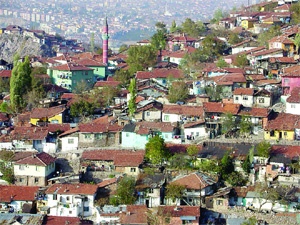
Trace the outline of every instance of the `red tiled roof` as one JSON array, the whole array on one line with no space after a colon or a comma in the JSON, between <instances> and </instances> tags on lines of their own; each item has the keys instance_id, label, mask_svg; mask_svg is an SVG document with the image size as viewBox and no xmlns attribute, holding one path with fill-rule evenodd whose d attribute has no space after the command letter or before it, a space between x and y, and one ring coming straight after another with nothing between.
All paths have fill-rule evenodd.
<instances>
[{"instance_id":1,"label":"red tiled roof","mask_svg":"<svg viewBox=\"0 0 300 225\"><path fill-rule=\"evenodd\" d=\"M203 118L204 114L203 107L201 106L197 106L179 105L163 105L163 113L172 114L182 115L191 116L198 116L202 118Z\"/></svg>"},{"instance_id":2,"label":"red tiled roof","mask_svg":"<svg viewBox=\"0 0 300 225\"><path fill-rule=\"evenodd\" d=\"M95 87L116 87L121 83L118 81L97 81L94 86Z\"/></svg>"},{"instance_id":3,"label":"red tiled roof","mask_svg":"<svg viewBox=\"0 0 300 225\"><path fill-rule=\"evenodd\" d=\"M49 123L47 126L48 128L48 132L52 132L53 133L58 131L63 132L70 130L70 124L67 123L63 124L53 124Z\"/></svg>"},{"instance_id":4,"label":"red tiled roof","mask_svg":"<svg viewBox=\"0 0 300 225\"><path fill-rule=\"evenodd\" d=\"M283 49L267 49L269 50L260 51L253 54L251 55L256 57L259 56L266 55L275 53L279 52L283 52Z\"/></svg>"},{"instance_id":5,"label":"red tiled roof","mask_svg":"<svg viewBox=\"0 0 300 225\"><path fill-rule=\"evenodd\" d=\"M79 124L79 132L88 133L98 133L113 132L117 132L121 130L121 126L120 126L117 124L107 124L95 123L91 122L93 123L81 124Z\"/></svg>"},{"instance_id":6,"label":"red tiled roof","mask_svg":"<svg viewBox=\"0 0 300 225\"><path fill-rule=\"evenodd\" d=\"M84 160L99 161L113 161L116 166L138 166L142 163L144 159L145 151L141 150L136 151L126 150L92 150L90 151L84 151L82 155L82 159Z\"/></svg>"},{"instance_id":7,"label":"red tiled roof","mask_svg":"<svg viewBox=\"0 0 300 225\"><path fill-rule=\"evenodd\" d=\"M266 127L266 130L274 130L289 131L293 130L296 128L300 128L300 116L298 115L289 114L285 113L278 113L276 117L269 120Z\"/></svg>"},{"instance_id":8,"label":"red tiled roof","mask_svg":"<svg viewBox=\"0 0 300 225\"><path fill-rule=\"evenodd\" d=\"M76 97L77 95L73 93L63 93L60 98L63 99L72 99Z\"/></svg>"},{"instance_id":9,"label":"red tiled roof","mask_svg":"<svg viewBox=\"0 0 300 225\"><path fill-rule=\"evenodd\" d=\"M14 163L16 164L20 164L24 165L24 164L28 165L45 166L49 165L55 162L57 160L46 152L42 152L37 154L32 154L32 155L25 158L19 160Z\"/></svg>"},{"instance_id":10,"label":"red tiled roof","mask_svg":"<svg viewBox=\"0 0 300 225\"><path fill-rule=\"evenodd\" d=\"M67 64L63 64L55 67L49 68L53 70L66 71L89 71L94 70L90 68L85 66L71 63L65 63Z\"/></svg>"},{"instance_id":11,"label":"red tiled roof","mask_svg":"<svg viewBox=\"0 0 300 225\"><path fill-rule=\"evenodd\" d=\"M35 186L24 186L4 185L0 185L0 190L1 188L0 195L0 202L10 203L12 201L34 201L37 193L39 189L39 187Z\"/></svg>"},{"instance_id":12,"label":"red tiled roof","mask_svg":"<svg viewBox=\"0 0 300 225\"><path fill-rule=\"evenodd\" d=\"M185 189L200 190L201 190L208 186L212 185L210 184L205 180L201 174L197 173L191 173L191 174L184 176L173 181L171 183L184 186L187 188ZM210 180L213 182L215 181Z\"/></svg>"},{"instance_id":13,"label":"red tiled roof","mask_svg":"<svg viewBox=\"0 0 300 225\"><path fill-rule=\"evenodd\" d=\"M10 120L8 119L10 118L8 118L6 113L0 113L0 121L2 122Z\"/></svg>"},{"instance_id":14,"label":"red tiled roof","mask_svg":"<svg viewBox=\"0 0 300 225\"><path fill-rule=\"evenodd\" d=\"M293 146L288 145L284 146L272 146L271 149L270 153L273 155L282 155L286 157L286 158L299 160L300 150L300 146Z\"/></svg>"},{"instance_id":15,"label":"red tiled roof","mask_svg":"<svg viewBox=\"0 0 300 225\"><path fill-rule=\"evenodd\" d=\"M212 102L204 102L203 105L204 111L207 113L231 113L235 115L240 111L241 105L239 104L228 103Z\"/></svg>"},{"instance_id":16,"label":"red tiled roof","mask_svg":"<svg viewBox=\"0 0 300 225\"><path fill-rule=\"evenodd\" d=\"M286 102L291 103L300 103L300 87L296 87L291 91L291 95L287 98Z\"/></svg>"},{"instance_id":17,"label":"red tiled roof","mask_svg":"<svg viewBox=\"0 0 300 225\"><path fill-rule=\"evenodd\" d=\"M14 156L12 160L14 162L19 160L22 159L26 158L35 154L36 154L36 152L30 151L22 151L20 152L16 152L15 151Z\"/></svg>"},{"instance_id":18,"label":"red tiled roof","mask_svg":"<svg viewBox=\"0 0 300 225\"><path fill-rule=\"evenodd\" d=\"M65 106L66 105L59 105L61 106L57 106L48 108L34 108L31 113L31 118L36 119L48 118L52 117L61 113L66 109Z\"/></svg>"},{"instance_id":19,"label":"red tiled roof","mask_svg":"<svg viewBox=\"0 0 300 225\"><path fill-rule=\"evenodd\" d=\"M144 225L148 224L147 221L147 212L148 210L146 205L127 205L126 209L126 213L121 214L121 219L120 217L121 224L125 224L140 225Z\"/></svg>"},{"instance_id":20,"label":"red tiled roof","mask_svg":"<svg viewBox=\"0 0 300 225\"><path fill-rule=\"evenodd\" d=\"M171 215L169 216L174 217L191 216L200 217L200 207L198 206L186 206L183 205L179 206L159 206L158 208L158 212L162 214L160 215Z\"/></svg>"},{"instance_id":21,"label":"red tiled roof","mask_svg":"<svg viewBox=\"0 0 300 225\"><path fill-rule=\"evenodd\" d=\"M269 60L270 63L275 63L277 62L282 63L295 64L298 62L293 58L295 57L270 57Z\"/></svg>"},{"instance_id":22,"label":"red tiled roof","mask_svg":"<svg viewBox=\"0 0 300 225\"><path fill-rule=\"evenodd\" d=\"M185 144L180 144L166 143L166 145L169 150L172 154L179 153L187 153L186 149L191 145ZM203 145L197 145L197 146L199 150L200 151L201 151L203 147L201 146Z\"/></svg>"},{"instance_id":23,"label":"red tiled roof","mask_svg":"<svg viewBox=\"0 0 300 225\"><path fill-rule=\"evenodd\" d=\"M154 69L151 71L138 71L136 74L136 79L143 79L160 78L166 78L171 77L176 79L183 78L184 76L183 72L179 69L172 69L160 68L156 68L158 69Z\"/></svg>"},{"instance_id":24,"label":"red tiled roof","mask_svg":"<svg viewBox=\"0 0 300 225\"><path fill-rule=\"evenodd\" d=\"M102 67L100 66L104 67L107 66L103 63L92 59L83 58L85 59L81 59L77 60L76 61L77 64L89 67L89 66L94 67Z\"/></svg>"},{"instance_id":25,"label":"red tiled roof","mask_svg":"<svg viewBox=\"0 0 300 225\"><path fill-rule=\"evenodd\" d=\"M15 140L42 140L46 138L48 134L48 128L46 127L33 127L17 126L19 127L15 127L13 131L11 132L12 136Z\"/></svg>"},{"instance_id":26,"label":"red tiled roof","mask_svg":"<svg viewBox=\"0 0 300 225\"><path fill-rule=\"evenodd\" d=\"M239 115L245 115L255 117L264 117L264 118L268 117L269 113L270 113L270 109L266 108L250 108L250 109L246 111L242 110L239 113Z\"/></svg>"},{"instance_id":27,"label":"red tiled roof","mask_svg":"<svg viewBox=\"0 0 300 225\"><path fill-rule=\"evenodd\" d=\"M162 132L172 132L174 128L174 127L171 123L165 122L156 123L158 122L151 122L143 121L141 122L137 122L136 125L135 131L136 133L141 135L145 134L149 134L149 133L151 130L154 131L156 130Z\"/></svg>"},{"instance_id":28,"label":"red tiled roof","mask_svg":"<svg viewBox=\"0 0 300 225\"><path fill-rule=\"evenodd\" d=\"M235 83L246 83L246 79L244 75L241 73L230 73L219 76L217 76L210 78L218 85L231 85Z\"/></svg>"},{"instance_id":29,"label":"red tiled roof","mask_svg":"<svg viewBox=\"0 0 300 225\"><path fill-rule=\"evenodd\" d=\"M117 178L115 177L116 178L112 178L106 179L97 184L99 188L105 187L109 185L113 184L117 182Z\"/></svg>"},{"instance_id":30,"label":"red tiled roof","mask_svg":"<svg viewBox=\"0 0 300 225\"><path fill-rule=\"evenodd\" d=\"M57 184L54 184L47 189L45 193L47 194L51 194L56 193L62 195L67 195L74 194L74 195L78 194L93 195L97 192L98 186L98 185L82 183L72 183L65 184L67 183L61 184Z\"/></svg>"},{"instance_id":31,"label":"red tiled roof","mask_svg":"<svg viewBox=\"0 0 300 225\"><path fill-rule=\"evenodd\" d=\"M46 215L44 218L43 225L58 225L62 224L62 225L66 224L75 225L80 225L82 224L79 217L72 217L56 216L50 216Z\"/></svg>"},{"instance_id":32,"label":"red tiled roof","mask_svg":"<svg viewBox=\"0 0 300 225\"><path fill-rule=\"evenodd\" d=\"M300 75L300 65L294 65L296 66L292 66L283 68L283 74L280 75L283 77L299 77Z\"/></svg>"},{"instance_id":33,"label":"red tiled roof","mask_svg":"<svg viewBox=\"0 0 300 225\"><path fill-rule=\"evenodd\" d=\"M254 89L252 88L237 88L235 89L233 94L236 95L246 95L253 96L254 92Z\"/></svg>"},{"instance_id":34,"label":"red tiled roof","mask_svg":"<svg viewBox=\"0 0 300 225\"><path fill-rule=\"evenodd\" d=\"M1 70L0 73L0 77L3 78L10 78L12 74L12 70Z\"/></svg>"}]
</instances>

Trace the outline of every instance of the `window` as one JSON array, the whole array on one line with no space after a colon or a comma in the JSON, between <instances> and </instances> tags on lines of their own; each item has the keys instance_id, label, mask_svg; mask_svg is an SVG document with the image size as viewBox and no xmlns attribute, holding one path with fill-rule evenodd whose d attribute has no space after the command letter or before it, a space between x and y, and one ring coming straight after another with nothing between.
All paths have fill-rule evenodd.
<instances>
[{"instance_id":1,"label":"window","mask_svg":"<svg viewBox=\"0 0 300 225\"><path fill-rule=\"evenodd\" d=\"M53 194L53 200L57 200L57 194Z\"/></svg>"},{"instance_id":2,"label":"window","mask_svg":"<svg viewBox=\"0 0 300 225\"><path fill-rule=\"evenodd\" d=\"M236 95L235 100L239 100L239 97L237 96Z\"/></svg>"},{"instance_id":3,"label":"window","mask_svg":"<svg viewBox=\"0 0 300 225\"><path fill-rule=\"evenodd\" d=\"M34 178L34 182L37 183L39 182L39 178Z\"/></svg>"},{"instance_id":4,"label":"window","mask_svg":"<svg viewBox=\"0 0 300 225\"><path fill-rule=\"evenodd\" d=\"M68 138L68 144L74 144L74 139L70 138Z\"/></svg>"},{"instance_id":5,"label":"window","mask_svg":"<svg viewBox=\"0 0 300 225\"><path fill-rule=\"evenodd\" d=\"M84 211L87 212L89 211L89 207L88 206L84 206Z\"/></svg>"},{"instance_id":6,"label":"window","mask_svg":"<svg viewBox=\"0 0 300 225\"><path fill-rule=\"evenodd\" d=\"M248 96L243 96L243 100L248 100Z\"/></svg>"},{"instance_id":7,"label":"window","mask_svg":"<svg viewBox=\"0 0 300 225\"><path fill-rule=\"evenodd\" d=\"M72 214L72 211L69 211L69 214Z\"/></svg>"},{"instance_id":8,"label":"window","mask_svg":"<svg viewBox=\"0 0 300 225\"><path fill-rule=\"evenodd\" d=\"M289 79L288 78L284 78L284 83L289 83Z\"/></svg>"},{"instance_id":9,"label":"window","mask_svg":"<svg viewBox=\"0 0 300 225\"><path fill-rule=\"evenodd\" d=\"M37 165L36 167L36 171L39 171L39 167Z\"/></svg>"},{"instance_id":10,"label":"window","mask_svg":"<svg viewBox=\"0 0 300 225\"><path fill-rule=\"evenodd\" d=\"M150 188L149 191L149 193L154 193L154 189L152 188Z\"/></svg>"},{"instance_id":11,"label":"window","mask_svg":"<svg viewBox=\"0 0 300 225\"><path fill-rule=\"evenodd\" d=\"M259 103L264 103L264 98L259 98Z\"/></svg>"},{"instance_id":12,"label":"window","mask_svg":"<svg viewBox=\"0 0 300 225\"><path fill-rule=\"evenodd\" d=\"M169 138L168 137L168 134L165 134L165 139Z\"/></svg>"},{"instance_id":13,"label":"window","mask_svg":"<svg viewBox=\"0 0 300 225\"><path fill-rule=\"evenodd\" d=\"M169 121L169 115L164 115L164 121Z\"/></svg>"},{"instance_id":14,"label":"window","mask_svg":"<svg viewBox=\"0 0 300 225\"><path fill-rule=\"evenodd\" d=\"M19 165L19 170L24 170L24 165Z\"/></svg>"},{"instance_id":15,"label":"window","mask_svg":"<svg viewBox=\"0 0 300 225\"><path fill-rule=\"evenodd\" d=\"M69 195L68 197L67 195L66 200L69 201L70 199Z\"/></svg>"},{"instance_id":16,"label":"window","mask_svg":"<svg viewBox=\"0 0 300 225\"><path fill-rule=\"evenodd\" d=\"M23 183L24 181L24 179L23 178L19 178L19 182Z\"/></svg>"},{"instance_id":17,"label":"window","mask_svg":"<svg viewBox=\"0 0 300 225\"><path fill-rule=\"evenodd\" d=\"M147 116L150 116L150 112L148 110L146 113Z\"/></svg>"},{"instance_id":18,"label":"window","mask_svg":"<svg viewBox=\"0 0 300 225\"><path fill-rule=\"evenodd\" d=\"M103 135L101 133L97 133L96 135L95 133L95 139L99 140L103 138Z\"/></svg>"},{"instance_id":19,"label":"window","mask_svg":"<svg viewBox=\"0 0 300 225\"><path fill-rule=\"evenodd\" d=\"M200 136L199 135L199 132L196 132L196 137Z\"/></svg>"},{"instance_id":20,"label":"window","mask_svg":"<svg viewBox=\"0 0 300 225\"><path fill-rule=\"evenodd\" d=\"M270 132L270 136L273 137L275 136L275 131L273 130L271 131Z\"/></svg>"},{"instance_id":21,"label":"window","mask_svg":"<svg viewBox=\"0 0 300 225\"><path fill-rule=\"evenodd\" d=\"M126 133L126 137L129 137L131 135L128 133Z\"/></svg>"},{"instance_id":22,"label":"window","mask_svg":"<svg viewBox=\"0 0 300 225\"><path fill-rule=\"evenodd\" d=\"M287 132L284 132L284 136L287 136Z\"/></svg>"},{"instance_id":23,"label":"window","mask_svg":"<svg viewBox=\"0 0 300 225\"><path fill-rule=\"evenodd\" d=\"M216 203L218 205L223 205L223 200L217 200Z\"/></svg>"},{"instance_id":24,"label":"window","mask_svg":"<svg viewBox=\"0 0 300 225\"><path fill-rule=\"evenodd\" d=\"M296 108L296 105L295 104L291 104L291 108Z\"/></svg>"},{"instance_id":25,"label":"window","mask_svg":"<svg viewBox=\"0 0 300 225\"><path fill-rule=\"evenodd\" d=\"M132 168L131 167L130 172L136 172L136 168Z\"/></svg>"},{"instance_id":26,"label":"window","mask_svg":"<svg viewBox=\"0 0 300 225\"><path fill-rule=\"evenodd\" d=\"M84 134L84 138L87 139L91 139L91 134Z\"/></svg>"},{"instance_id":27,"label":"window","mask_svg":"<svg viewBox=\"0 0 300 225\"><path fill-rule=\"evenodd\" d=\"M36 144L41 144L42 142L42 140L36 140Z\"/></svg>"}]
</instances>

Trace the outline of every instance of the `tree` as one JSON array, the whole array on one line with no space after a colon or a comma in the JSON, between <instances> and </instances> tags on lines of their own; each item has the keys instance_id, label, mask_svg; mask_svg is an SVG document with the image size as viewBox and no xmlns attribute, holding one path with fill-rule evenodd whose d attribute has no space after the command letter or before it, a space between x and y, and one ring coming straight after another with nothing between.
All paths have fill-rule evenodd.
<instances>
[{"instance_id":1,"label":"tree","mask_svg":"<svg viewBox=\"0 0 300 225\"><path fill-rule=\"evenodd\" d=\"M28 92L31 91L32 85L32 81L30 63L29 58L30 57L26 56L23 63L19 61L19 57L17 54L14 58L14 67L12 71L12 75L10 79L10 101L13 109L18 112L19 111L23 109L26 105L26 101L25 97Z\"/></svg>"},{"instance_id":2,"label":"tree","mask_svg":"<svg viewBox=\"0 0 300 225\"><path fill-rule=\"evenodd\" d=\"M232 136L232 132L236 129L236 119L233 115L232 113L226 113L223 118L222 127L222 129L221 130L223 134L230 136Z\"/></svg>"},{"instance_id":3,"label":"tree","mask_svg":"<svg viewBox=\"0 0 300 225\"><path fill-rule=\"evenodd\" d=\"M189 162L184 154L177 154L179 153L175 154L169 159L170 167L176 169L184 169L189 168Z\"/></svg>"},{"instance_id":4,"label":"tree","mask_svg":"<svg viewBox=\"0 0 300 225\"><path fill-rule=\"evenodd\" d=\"M9 92L10 88L10 83L9 79L6 79L0 78L0 93L7 92Z\"/></svg>"},{"instance_id":5,"label":"tree","mask_svg":"<svg viewBox=\"0 0 300 225\"><path fill-rule=\"evenodd\" d=\"M175 20L173 20L170 28L170 33L176 33L178 30L178 28Z\"/></svg>"},{"instance_id":6,"label":"tree","mask_svg":"<svg viewBox=\"0 0 300 225\"><path fill-rule=\"evenodd\" d=\"M292 22L294 24L299 24L300 22L300 3L299 1L296 3L291 4L290 10L292 17L291 23Z\"/></svg>"},{"instance_id":7,"label":"tree","mask_svg":"<svg viewBox=\"0 0 300 225\"><path fill-rule=\"evenodd\" d=\"M136 99L137 93L136 86L136 82L135 78L132 78L130 82L129 88L128 89L130 93L130 98L128 102L128 108L130 117L133 117L136 110Z\"/></svg>"},{"instance_id":8,"label":"tree","mask_svg":"<svg viewBox=\"0 0 300 225\"><path fill-rule=\"evenodd\" d=\"M245 54L238 54L238 55L233 62L233 65L240 68L243 68L249 64L249 62L247 58L247 55Z\"/></svg>"},{"instance_id":9,"label":"tree","mask_svg":"<svg viewBox=\"0 0 300 225\"><path fill-rule=\"evenodd\" d=\"M280 26L273 26L268 30L259 34L257 40L260 46L268 46L268 41L272 38L276 36L282 35L281 34Z\"/></svg>"},{"instance_id":10,"label":"tree","mask_svg":"<svg viewBox=\"0 0 300 225\"><path fill-rule=\"evenodd\" d=\"M166 190L166 197L167 199L171 199L173 202L177 199L181 199L182 196L185 189L186 188L182 185L179 185L175 183L171 183L167 185Z\"/></svg>"},{"instance_id":11,"label":"tree","mask_svg":"<svg viewBox=\"0 0 300 225\"><path fill-rule=\"evenodd\" d=\"M146 151L146 157L151 163L156 164L161 164L164 159L168 159L170 157L170 153L168 148L167 148L163 138L157 135L153 135L155 136L151 137L145 147Z\"/></svg>"},{"instance_id":12,"label":"tree","mask_svg":"<svg viewBox=\"0 0 300 225\"><path fill-rule=\"evenodd\" d=\"M237 33L231 32L229 35L228 39L228 43L231 45L233 45L241 42L242 40Z\"/></svg>"},{"instance_id":13,"label":"tree","mask_svg":"<svg viewBox=\"0 0 300 225\"><path fill-rule=\"evenodd\" d=\"M226 61L222 58L220 57L217 62L216 65L217 67L221 68L228 67L228 63L226 63Z\"/></svg>"},{"instance_id":14,"label":"tree","mask_svg":"<svg viewBox=\"0 0 300 225\"><path fill-rule=\"evenodd\" d=\"M119 53L121 53L128 50L129 47L127 46L129 45L123 44L119 47Z\"/></svg>"},{"instance_id":15,"label":"tree","mask_svg":"<svg viewBox=\"0 0 300 225\"><path fill-rule=\"evenodd\" d=\"M129 83L130 85L131 76L128 70L120 69L115 72L114 79L117 81L121 82L120 86L124 88L128 87Z\"/></svg>"},{"instance_id":16,"label":"tree","mask_svg":"<svg viewBox=\"0 0 300 225\"><path fill-rule=\"evenodd\" d=\"M214 160L204 160L199 164L198 165L198 166L200 170L201 171L209 173L213 172L214 173L218 173L219 171L219 169L218 162Z\"/></svg>"},{"instance_id":17,"label":"tree","mask_svg":"<svg viewBox=\"0 0 300 225\"><path fill-rule=\"evenodd\" d=\"M240 134L242 134L244 136L248 136L248 134L250 134L252 128L252 124L250 119L249 116L246 116L242 115L241 120L239 124L240 130Z\"/></svg>"},{"instance_id":18,"label":"tree","mask_svg":"<svg viewBox=\"0 0 300 225\"><path fill-rule=\"evenodd\" d=\"M261 211L263 205L269 202L271 202L273 207L277 200L278 201L280 198L279 192L275 189L276 188L270 187L264 183L257 183L255 186L255 192L258 193L259 211ZM272 208L271 209L272 211Z\"/></svg>"},{"instance_id":19,"label":"tree","mask_svg":"<svg viewBox=\"0 0 300 225\"><path fill-rule=\"evenodd\" d=\"M155 28L156 26L157 31L160 31L165 34L166 32L167 34L166 24L163 22L158 22L155 24Z\"/></svg>"},{"instance_id":20,"label":"tree","mask_svg":"<svg viewBox=\"0 0 300 225\"><path fill-rule=\"evenodd\" d=\"M242 223L241 225L256 225L257 224L257 220L256 217L253 216L251 217Z\"/></svg>"},{"instance_id":21,"label":"tree","mask_svg":"<svg viewBox=\"0 0 300 225\"><path fill-rule=\"evenodd\" d=\"M228 175L226 179L226 183L227 181L230 185L235 186L242 186L246 185L247 181L240 172L234 171Z\"/></svg>"},{"instance_id":22,"label":"tree","mask_svg":"<svg viewBox=\"0 0 300 225\"><path fill-rule=\"evenodd\" d=\"M222 92L222 86L206 86L205 88L205 92L209 98L211 102L212 101L220 101L222 97L221 98Z\"/></svg>"},{"instance_id":23,"label":"tree","mask_svg":"<svg viewBox=\"0 0 300 225\"><path fill-rule=\"evenodd\" d=\"M129 177L125 176L127 177L123 177L117 185L116 194L116 198L117 202L114 204L121 205L119 204L132 205L136 201L135 186L135 180L133 177Z\"/></svg>"},{"instance_id":24,"label":"tree","mask_svg":"<svg viewBox=\"0 0 300 225\"><path fill-rule=\"evenodd\" d=\"M0 153L0 171L2 174L2 179L6 181L11 184L14 183L14 172L12 164L12 159L14 155L14 152L7 150L1 150Z\"/></svg>"},{"instance_id":25,"label":"tree","mask_svg":"<svg viewBox=\"0 0 300 225\"><path fill-rule=\"evenodd\" d=\"M203 53L201 49L196 49L195 51L189 54L187 52L181 60L179 66L184 72L184 73L188 74L192 76L192 74L197 74L203 67L201 63L204 62L206 62L208 59L209 58L205 55Z\"/></svg>"},{"instance_id":26,"label":"tree","mask_svg":"<svg viewBox=\"0 0 300 225\"><path fill-rule=\"evenodd\" d=\"M297 33L294 40L294 43L296 47L296 54L299 54L300 38L300 33Z\"/></svg>"},{"instance_id":27,"label":"tree","mask_svg":"<svg viewBox=\"0 0 300 225\"><path fill-rule=\"evenodd\" d=\"M85 100L82 99L78 101L73 103L72 104L70 108L70 112L71 116L76 117L81 116L85 117L93 114L95 107L95 105Z\"/></svg>"},{"instance_id":28,"label":"tree","mask_svg":"<svg viewBox=\"0 0 300 225\"><path fill-rule=\"evenodd\" d=\"M86 92L90 89L90 85L86 82L88 81L82 80L80 80L76 85L73 91L73 93L74 93L82 97L84 97L84 94L88 94Z\"/></svg>"},{"instance_id":29,"label":"tree","mask_svg":"<svg viewBox=\"0 0 300 225\"><path fill-rule=\"evenodd\" d=\"M205 27L203 23L201 21L197 22L197 23L190 19L191 18L186 18L186 19L181 25L181 31L189 36L194 37L198 37L201 33L201 32L205 31Z\"/></svg>"},{"instance_id":30,"label":"tree","mask_svg":"<svg viewBox=\"0 0 300 225\"><path fill-rule=\"evenodd\" d=\"M213 18L211 21L211 23L218 23L222 18L226 17L226 15L222 10L218 8L214 13Z\"/></svg>"},{"instance_id":31,"label":"tree","mask_svg":"<svg viewBox=\"0 0 300 225\"><path fill-rule=\"evenodd\" d=\"M244 172L249 173L250 173L252 162L251 163L249 153L246 157L245 161L242 163L242 167L244 171Z\"/></svg>"},{"instance_id":32,"label":"tree","mask_svg":"<svg viewBox=\"0 0 300 225\"><path fill-rule=\"evenodd\" d=\"M105 105L106 106L110 106L113 102L113 98L117 96L119 92L119 88L114 87L110 86L105 86L107 87L103 87L103 90L102 88L101 93L103 97L103 101Z\"/></svg>"},{"instance_id":33,"label":"tree","mask_svg":"<svg viewBox=\"0 0 300 225\"><path fill-rule=\"evenodd\" d=\"M230 155L231 152L229 151L227 151L224 156L223 156L221 160L219 170L221 171L219 171L221 175L221 177L225 180L227 179L228 175L232 173L234 170L233 160L231 156Z\"/></svg>"},{"instance_id":34,"label":"tree","mask_svg":"<svg viewBox=\"0 0 300 225\"><path fill-rule=\"evenodd\" d=\"M174 81L169 89L168 98L169 102L171 103L175 103L179 101L184 101L188 98L189 92L187 85L184 81Z\"/></svg>"},{"instance_id":35,"label":"tree","mask_svg":"<svg viewBox=\"0 0 300 225\"><path fill-rule=\"evenodd\" d=\"M213 61L220 56L224 54L223 53L226 47L225 43L212 34L210 34L205 37L202 42L202 47L201 54L205 55L207 57L208 61L212 62Z\"/></svg>"},{"instance_id":36,"label":"tree","mask_svg":"<svg viewBox=\"0 0 300 225\"><path fill-rule=\"evenodd\" d=\"M192 157L193 160L195 160L199 152L199 149L197 145L191 145L187 147L187 152L190 157Z\"/></svg>"},{"instance_id":37,"label":"tree","mask_svg":"<svg viewBox=\"0 0 300 225\"><path fill-rule=\"evenodd\" d=\"M257 154L258 156L262 157L269 158L270 155L271 145L269 142L263 141L261 142L256 146Z\"/></svg>"},{"instance_id":38,"label":"tree","mask_svg":"<svg viewBox=\"0 0 300 225\"><path fill-rule=\"evenodd\" d=\"M95 34L93 33L91 33L90 40L90 51L93 53L95 50Z\"/></svg>"},{"instance_id":39,"label":"tree","mask_svg":"<svg viewBox=\"0 0 300 225\"><path fill-rule=\"evenodd\" d=\"M154 34L151 38L151 44L155 50L159 50L161 55L161 51L165 49L166 45L166 39L165 35L162 30L161 32L160 29L158 32Z\"/></svg>"},{"instance_id":40,"label":"tree","mask_svg":"<svg viewBox=\"0 0 300 225\"><path fill-rule=\"evenodd\" d=\"M129 66L129 70L130 74L133 74L137 72L137 71L141 71L150 67L154 65L157 59L157 56L156 51L152 46L148 46L147 45L143 46L133 46L128 49L128 56L126 62L127 62Z\"/></svg>"}]
</instances>

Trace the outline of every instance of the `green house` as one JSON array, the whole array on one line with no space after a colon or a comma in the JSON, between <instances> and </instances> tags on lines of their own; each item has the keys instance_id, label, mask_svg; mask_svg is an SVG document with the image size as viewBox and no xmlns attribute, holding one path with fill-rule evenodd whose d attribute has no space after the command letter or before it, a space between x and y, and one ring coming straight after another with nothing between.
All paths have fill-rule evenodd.
<instances>
[{"instance_id":1,"label":"green house","mask_svg":"<svg viewBox=\"0 0 300 225\"><path fill-rule=\"evenodd\" d=\"M79 60L76 62L80 65L82 65L90 68L93 69L94 77L94 82L101 80L105 80L104 79L107 75L107 67L104 63L97 61L93 59L89 59L86 58Z\"/></svg>"},{"instance_id":2,"label":"green house","mask_svg":"<svg viewBox=\"0 0 300 225\"><path fill-rule=\"evenodd\" d=\"M50 76L52 83L65 88L71 91L75 89L76 85L82 81L85 81L91 87L94 83L94 74L93 69L85 66L73 63L67 63L55 67L49 68L46 73Z\"/></svg>"}]
</instances>

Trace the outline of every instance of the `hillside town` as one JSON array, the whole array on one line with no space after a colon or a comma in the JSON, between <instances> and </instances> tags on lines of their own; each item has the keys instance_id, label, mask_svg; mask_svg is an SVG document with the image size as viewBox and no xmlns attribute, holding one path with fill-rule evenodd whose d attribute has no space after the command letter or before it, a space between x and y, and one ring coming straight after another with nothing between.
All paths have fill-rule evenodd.
<instances>
[{"instance_id":1,"label":"hillside town","mask_svg":"<svg viewBox=\"0 0 300 225\"><path fill-rule=\"evenodd\" d=\"M170 28L158 21L155 26L156 32L150 39L143 39L132 45L122 45L117 54L110 49L110 38L109 19L105 18L101 31L102 43L101 51L96 52L92 41L88 50L74 39L70 40L62 37L48 34L44 31L27 29L18 25L10 25L1 29L0 35L14 36L19 35L41 44L50 43L54 56L24 55L20 49L10 62L0 59L0 224L60 225L65 224L129 225L226 224L254 225L259 224L300 224L300 63L299 59L300 33L300 1L273 1L260 3L233 11L226 18L214 19L208 24L198 23L188 18L180 25L174 22Z\"/></svg>"}]
</instances>

